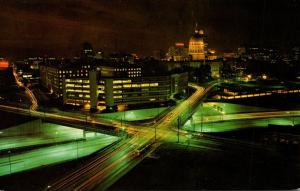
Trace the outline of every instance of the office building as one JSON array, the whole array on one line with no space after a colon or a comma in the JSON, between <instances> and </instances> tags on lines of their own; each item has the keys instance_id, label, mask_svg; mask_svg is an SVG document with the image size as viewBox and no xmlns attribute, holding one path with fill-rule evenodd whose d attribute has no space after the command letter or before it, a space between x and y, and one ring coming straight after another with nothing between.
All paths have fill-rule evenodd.
<instances>
[{"instance_id":1,"label":"office building","mask_svg":"<svg viewBox=\"0 0 300 191\"><path fill-rule=\"evenodd\" d=\"M170 47L166 56L166 59L169 61L185 61L190 59L189 56L188 52L188 48L186 47L185 47L184 43L177 42L176 44L175 42L175 46L172 46Z\"/></svg>"},{"instance_id":2,"label":"office building","mask_svg":"<svg viewBox=\"0 0 300 191\"><path fill-rule=\"evenodd\" d=\"M173 94L182 93L187 89L188 79L187 73L174 73L170 72L166 69L162 69L163 64L159 62L155 63L139 63L123 62L111 60L94 60L89 63L72 63L68 65L59 64L51 65L41 65L40 69L41 73L41 83L60 98L61 98L64 104L77 106L96 109L102 106L112 109L122 105L140 104L160 102L167 102Z\"/></svg>"}]
</instances>

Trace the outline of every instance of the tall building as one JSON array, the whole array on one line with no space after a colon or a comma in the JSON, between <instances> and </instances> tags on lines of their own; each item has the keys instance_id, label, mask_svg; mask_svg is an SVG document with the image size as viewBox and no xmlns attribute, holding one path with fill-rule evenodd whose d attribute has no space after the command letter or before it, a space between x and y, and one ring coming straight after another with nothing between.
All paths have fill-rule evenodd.
<instances>
[{"instance_id":1,"label":"tall building","mask_svg":"<svg viewBox=\"0 0 300 191\"><path fill-rule=\"evenodd\" d=\"M300 50L299 46L296 46L292 48L292 59L295 61L299 61L300 59Z\"/></svg>"},{"instance_id":2,"label":"tall building","mask_svg":"<svg viewBox=\"0 0 300 191\"><path fill-rule=\"evenodd\" d=\"M205 60L206 53L206 49L207 45L205 42L204 30L198 30L196 26L196 28L194 33L191 37L189 41L189 44L188 53L191 57L192 60Z\"/></svg>"},{"instance_id":3,"label":"tall building","mask_svg":"<svg viewBox=\"0 0 300 191\"><path fill-rule=\"evenodd\" d=\"M189 60L188 49L189 48L185 47L184 43L177 42L176 44L175 42L175 46L171 46L168 51L167 56L166 54L167 60L172 61L170 60L175 61L184 61Z\"/></svg>"}]
</instances>

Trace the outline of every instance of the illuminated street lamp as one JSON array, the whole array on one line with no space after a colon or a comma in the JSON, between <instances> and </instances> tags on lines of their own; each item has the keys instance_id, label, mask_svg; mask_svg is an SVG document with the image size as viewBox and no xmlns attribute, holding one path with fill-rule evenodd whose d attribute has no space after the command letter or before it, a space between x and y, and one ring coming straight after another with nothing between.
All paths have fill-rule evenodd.
<instances>
[{"instance_id":1,"label":"illuminated street lamp","mask_svg":"<svg viewBox=\"0 0 300 191\"><path fill-rule=\"evenodd\" d=\"M155 135L155 143L156 141L156 136L157 130L156 129L156 125L154 125Z\"/></svg>"},{"instance_id":2,"label":"illuminated street lamp","mask_svg":"<svg viewBox=\"0 0 300 191\"><path fill-rule=\"evenodd\" d=\"M179 144L179 134L180 122L181 120L180 115L177 119L177 123L178 133L178 141L177 141Z\"/></svg>"},{"instance_id":3,"label":"illuminated street lamp","mask_svg":"<svg viewBox=\"0 0 300 191\"><path fill-rule=\"evenodd\" d=\"M10 175L12 171L11 170L11 151L10 150L8 151L9 157L9 163Z\"/></svg>"},{"instance_id":4,"label":"illuminated street lamp","mask_svg":"<svg viewBox=\"0 0 300 191\"><path fill-rule=\"evenodd\" d=\"M78 146L78 139L76 139L77 149L77 154L76 152L77 156L77 161L79 156L78 149L79 149Z\"/></svg>"},{"instance_id":5,"label":"illuminated street lamp","mask_svg":"<svg viewBox=\"0 0 300 191\"><path fill-rule=\"evenodd\" d=\"M263 74L262 77L263 80L266 80L267 79L267 75L265 74Z\"/></svg>"}]
</instances>

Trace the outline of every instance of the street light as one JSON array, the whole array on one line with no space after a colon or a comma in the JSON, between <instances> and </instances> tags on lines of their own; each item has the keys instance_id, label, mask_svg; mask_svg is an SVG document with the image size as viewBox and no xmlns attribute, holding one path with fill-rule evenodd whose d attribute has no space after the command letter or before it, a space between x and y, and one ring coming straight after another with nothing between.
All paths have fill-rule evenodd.
<instances>
[{"instance_id":1,"label":"street light","mask_svg":"<svg viewBox=\"0 0 300 191\"><path fill-rule=\"evenodd\" d=\"M178 134L178 138L177 142L179 143L179 135L180 121L181 121L180 116L177 118L177 122Z\"/></svg>"},{"instance_id":2,"label":"street light","mask_svg":"<svg viewBox=\"0 0 300 191\"><path fill-rule=\"evenodd\" d=\"M79 152L78 141L80 140L76 139L77 149L77 161L79 157Z\"/></svg>"},{"instance_id":3,"label":"street light","mask_svg":"<svg viewBox=\"0 0 300 191\"><path fill-rule=\"evenodd\" d=\"M9 157L9 163L10 175L12 171L11 166L11 151L10 150L8 151Z\"/></svg>"},{"instance_id":4,"label":"street light","mask_svg":"<svg viewBox=\"0 0 300 191\"><path fill-rule=\"evenodd\" d=\"M156 141L156 133L157 133L156 129L156 125L154 125L155 135L155 143Z\"/></svg>"}]
</instances>

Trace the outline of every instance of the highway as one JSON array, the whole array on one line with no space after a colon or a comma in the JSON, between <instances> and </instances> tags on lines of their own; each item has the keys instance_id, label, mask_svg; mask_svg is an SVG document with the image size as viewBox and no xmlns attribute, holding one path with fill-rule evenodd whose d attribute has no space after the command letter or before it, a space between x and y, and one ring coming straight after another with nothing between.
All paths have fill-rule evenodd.
<instances>
[{"instance_id":1,"label":"highway","mask_svg":"<svg viewBox=\"0 0 300 191\"><path fill-rule=\"evenodd\" d=\"M153 143L160 141L170 141L174 142L178 139L177 128L178 122L179 120L180 126L184 124L192 114L208 91L212 89L213 85L209 86L205 89L194 84L188 84L197 90L186 100L177 105L174 109L159 120L154 125L147 127L137 125L127 124L127 126L122 125L119 121L111 121L87 118L86 116L62 116L58 114L22 109L9 106L0 105L0 109L13 112L21 113L43 118L49 118L54 120L65 121L71 123L76 123L94 125L103 125L114 130L125 131L130 134L130 138L126 138L116 145L96 156L94 159L87 163L81 168L71 173L67 176L49 185L46 189L53 190L88 190L93 189L100 190L104 190L110 186L129 170L142 161L146 154L154 151L159 143ZM180 142L188 140L186 131L180 130L181 138ZM274 117L275 113L269 113ZM142 150L146 153L141 154Z\"/></svg>"},{"instance_id":2,"label":"highway","mask_svg":"<svg viewBox=\"0 0 300 191\"><path fill-rule=\"evenodd\" d=\"M295 117L300 116L300 110L290 110L286 111L280 111L260 112L243 113L235 114L224 114L212 116L203 116L203 123L207 123L224 121L239 120L258 119L267 118L286 117ZM201 122L201 117L194 117L193 120L198 123Z\"/></svg>"},{"instance_id":3,"label":"highway","mask_svg":"<svg viewBox=\"0 0 300 191\"><path fill-rule=\"evenodd\" d=\"M149 148L146 153L152 152L158 146L147 146L152 144L155 139L155 133L156 135L156 140L163 140L167 137L176 137L176 132L170 130L176 122L178 117L184 112L188 112L191 107L195 107L203 96L206 91L201 87L193 85L196 89L196 92L186 100L181 103L171 112L167 114L151 127L140 127L130 126L123 128L120 124L114 123L120 128L129 131L136 130L136 132L131 139L126 139L116 147L116 150L105 152L107 153L102 154L92 162L88 163L80 170L74 172L63 179L49 185L49 190L88 190L92 189L99 190L104 190L114 183L119 178L125 173L142 161L142 160L145 155L139 152L145 148ZM99 168L92 168L96 166ZM105 160L102 160L104 156ZM84 170L89 169L91 170Z\"/></svg>"},{"instance_id":4,"label":"highway","mask_svg":"<svg viewBox=\"0 0 300 191\"><path fill-rule=\"evenodd\" d=\"M90 137L83 140L81 138L80 140L64 144L60 144L48 147L26 151L18 154L8 153L7 155L0 157L0 176L10 174L43 166L57 163L63 161L73 160L85 156L87 156L97 151L102 148L115 142L119 138L105 135L97 135L94 137Z\"/></svg>"},{"instance_id":5,"label":"highway","mask_svg":"<svg viewBox=\"0 0 300 191\"><path fill-rule=\"evenodd\" d=\"M15 78L16 82L16 84L20 87L24 87L25 89L25 91L26 95L30 98L32 105L31 103L30 110L35 111L38 107L38 102L35 96L29 88L25 86L24 85L19 79L17 72L16 74L16 70L14 67L13 72L13 74Z\"/></svg>"},{"instance_id":6,"label":"highway","mask_svg":"<svg viewBox=\"0 0 300 191\"><path fill-rule=\"evenodd\" d=\"M19 126L13 127L6 129L1 130L0 139L0 153L5 151L18 149L33 146L37 146L65 142L69 142L85 138L90 134L94 134L94 132L88 133L83 130L75 128L72 128L60 125L48 123L41 123L39 129L36 133L25 134L27 135L22 134L22 130ZM86 134L85 136L84 138L84 134Z\"/></svg>"}]
</instances>

